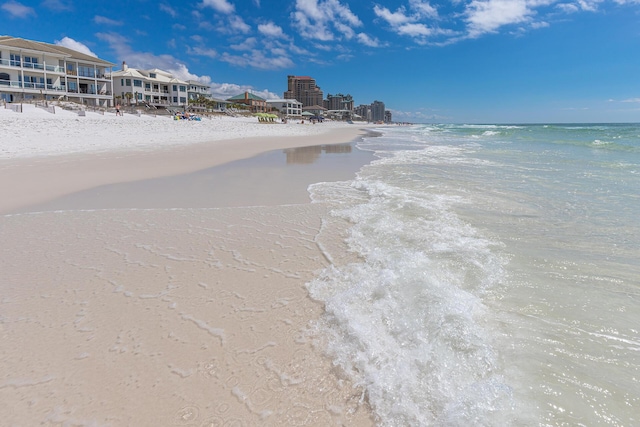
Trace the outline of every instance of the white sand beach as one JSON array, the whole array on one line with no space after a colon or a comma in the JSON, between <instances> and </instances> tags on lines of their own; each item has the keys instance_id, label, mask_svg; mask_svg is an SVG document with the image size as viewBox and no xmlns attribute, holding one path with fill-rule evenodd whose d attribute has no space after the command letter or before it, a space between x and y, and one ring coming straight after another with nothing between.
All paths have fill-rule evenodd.
<instances>
[{"instance_id":1,"label":"white sand beach","mask_svg":"<svg viewBox=\"0 0 640 427\"><path fill-rule=\"evenodd\" d=\"M262 154L276 150L289 163L321 156L320 145L348 143L363 133L362 126L327 122L320 124L261 124L254 118L216 118L199 121L175 121L165 117L87 113L83 116L56 108L56 115L26 105L22 114L0 108L0 334L0 399L3 403L2 420L6 425L167 426L342 425L368 426L373 424L362 390L355 388L323 357L307 326L322 313L322 306L308 298L304 285L321 267L349 260L341 235L318 235L330 207L308 202L303 190L316 178L353 174L356 163L327 157L322 175L284 165L262 170ZM211 174L200 178L227 192L197 187L189 176L216 166ZM194 200L217 199L200 207ZM193 198L178 198L192 188ZM160 190L147 201L142 195ZM243 175L251 185L242 187ZM260 188L260 197L249 188Z\"/></svg>"}]
</instances>

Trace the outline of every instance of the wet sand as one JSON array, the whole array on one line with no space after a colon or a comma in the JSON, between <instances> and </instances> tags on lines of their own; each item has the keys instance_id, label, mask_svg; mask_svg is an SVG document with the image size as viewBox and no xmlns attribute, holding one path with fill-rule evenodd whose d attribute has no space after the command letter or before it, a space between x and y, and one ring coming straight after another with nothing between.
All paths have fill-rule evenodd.
<instances>
[{"instance_id":1,"label":"wet sand","mask_svg":"<svg viewBox=\"0 0 640 427\"><path fill-rule=\"evenodd\" d=\"M350 261L340 231L317 240L324 221L339 221L328 216L330 206L308 202L307 185L320 180L348 179L370 158L334 136L333 141L323 138L324 144L295 149L289 147L204 169L189 161L181 165L176 158L199 159L197 153L155 153L155 159L117 155L124 163L103 157L46 161L38 176L38 161L30 172L14 169L12 173L26 175L25 186L53 177L48 186L60 189L46 195L32 195L19 207L4 202L4 211L23 212L0 217L0 231L3 242L0 258L1 283L0 324L3 342L0 352L0 397L5 408L2 421L10 425L191 425L196 426L373 425L363 392L345 381L322 354L308 325L322 313L322 306L308 298L304 285L321 267ZM104 165L90 182L60 188L91 165ZM120 173L122 164L138 165L137 159L158 175L133 171ZM157 167L173 157L172 168Z\"/></svg>"}]
</instances>

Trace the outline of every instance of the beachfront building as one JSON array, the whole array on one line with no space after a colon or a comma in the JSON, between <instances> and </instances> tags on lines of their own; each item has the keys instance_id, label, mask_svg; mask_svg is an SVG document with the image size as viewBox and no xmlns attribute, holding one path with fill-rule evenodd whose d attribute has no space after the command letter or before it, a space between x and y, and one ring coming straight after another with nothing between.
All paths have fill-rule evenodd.
<instances>
[{"instance_id":1,"label":"beachfront building","mask_svg":"<svg viewBox=\"0 0 640 427\"><path fill-rule=\"evenodd\" d=\"M384 122L387 123L392 123L392 115L391 111L387 110L385 110Z\"/></svg>"},{"instance_id":2,"label":"beachfront building","mask_svg":"<svg viewBox=\"0 0 640 427\"><path fill-rule=\"evenodd\" d=\"M196 98L206 91L208 96L209 86L193 81L185 81L177 78L167 71L156 69L145 70L128 67L124 61L121 70L113 72L113 85L116 102L126 105L146 106L148 108L187 108L189 97L192 96Z\"/></svg>"},{"instance_id":3,"label":"beachfront building","mask_svg":"<svg viewBox=\"0 0 640 427\"><path fill-rule=\"evenodd\" d=\"M270 99L266 101L269 106L278 111L283 115L289 117L298 117L302 115L302 110L303 106L302 103L294 99Z\"/></svg>"},{"instance_id":4,"label":"beachfront building","mask_svg":"<svg viewBox=\"0 0 640 427\"><path fill-rule=\"evenodd\" d=\"M385 120L385 105L383 102L375 100L371 105L371 117L370 121L375 123L380 122L384 122Z\"/></svg>"},{"instance_id":5,"label":"beachfront building","mask_svg":"<svg viewBox=\"0 0 640 427\"><path fill-rule=\"evenodd\" d=\"M302 108L303 112L303 115L306 115L320 117L324 117L327 110L327 109L319 105L313 105L311 106L304 107Z\"/></svg>"},{"instance_id":6,"label":"beachfront building","mask_svg":"<svg viewBox=\"0 0 640 427\"><path fill-rule=\"evenodd\" d=\"M114 64L96 57L61 46L9 36L0 36L0 100L7 102L18 102L34 100L67 100L91 106L108 107L113 103L111 69Z\"/></svg>"},{"instance_id":7,"label":"beachfront building","mask_svg":"<svg viewBox=\"0 0 640 427\"><path fill-rule=\"evenodd\" d=\"M265 99L258 96L249 92L246 91L243 93L227 99L227 100L233 104L242 104L247 106L249 110L253 113L266 112L268 108L267 103Z\"/></svg>"},{"instance_id":8,"label":"beachfront building","mask_svg":"<svg viewBox=\"0 0 640 427\"><path fill-rule=\"evenodd\" d=\"M294 99L302 103L304 107L312 106L316 105L321 106L323 105L323 92L316 83L316 80L308 76L297 76L289 75L287 78L287 85L288 89L284 93L284 99Z\"/></svg>"},{"instance_id":9,"label":"beachfront building","mask_svg":"<svg viewBox=\"0 0 640 427\"><path fill-rule=\"evenodd\" d=\"M354 114L353 116L355 119L362 120L369 122L371 121L371 105L369 104L362 104L354 108Z\"/></svg>"},{"instance_id":10,"label":"beachfront building","mask_svg":"<svg viewBox=\"0 0 640 427\"><path fill-rule=\"evenodd\" d=\"M210 85L205 84L194 80L188 80L187 97L188 101L193 101L201 99L209 100L213 98L210 92Z\"/></svg>"},{"instance_id":11,"label":"beachfront building","mask_svg":"<svg viewBox=\"0 0 640 427\"><path fill-rule=\"evenodd\" d=\"M328 110L335 110L352 111L354 108L354 102L353 98L350 94L344 95L340 93L334 95L328 94L326 99L323 102L323 106Z\"/></svg>"}]
</instances>

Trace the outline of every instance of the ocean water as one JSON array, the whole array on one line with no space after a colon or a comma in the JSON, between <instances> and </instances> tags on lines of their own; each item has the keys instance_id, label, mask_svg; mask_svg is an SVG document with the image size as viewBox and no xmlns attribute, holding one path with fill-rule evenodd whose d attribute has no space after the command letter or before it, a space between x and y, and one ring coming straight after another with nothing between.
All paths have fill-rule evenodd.
<instances>
[{"instance_id":1,"label":"ocean water","mask_svg":"<svg viewBox=\"0 0 640 427\"><path fill-rule=\"evenodd\" d=\"M361 386L380 426L640 426L640 124L564 125L420 125L384 128L380 137L366 137L358 148L374 152L377 160L362 168L353 180L311 185L312 201L332 204L332 217L348 222L346 239L355 261L327 268L306 285L312 297L325 305L326 314L315 326L326 339L325 348L337 367Z\"/></svg>"}]
</instances>

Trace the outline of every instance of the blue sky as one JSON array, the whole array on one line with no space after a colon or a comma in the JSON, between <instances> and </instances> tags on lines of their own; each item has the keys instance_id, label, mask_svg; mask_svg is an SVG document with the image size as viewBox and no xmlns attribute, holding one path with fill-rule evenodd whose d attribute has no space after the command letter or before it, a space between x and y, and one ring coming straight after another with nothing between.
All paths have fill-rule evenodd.
<instances>
[{"instance_id":1,"label":"blue sky","mask_svg":"<svg viewBox=\"0 0 640 427\"><path fill-rule=\"evenodd\" d=\"M640 122L640 0L463 0L441 1L409 0L378 1L314 0L94 0L0 0L0 34L59 44L94 54L121 67L122 60L132 67L165 69L184 79L196 79L210 84L215 97L229 97L248 90L265 97L281 97L286 89L286 75L311 75L326 93L351 93L357 105L383 100L396 121L478 123L551 122Z\"/></svg>"}]
</instances>

